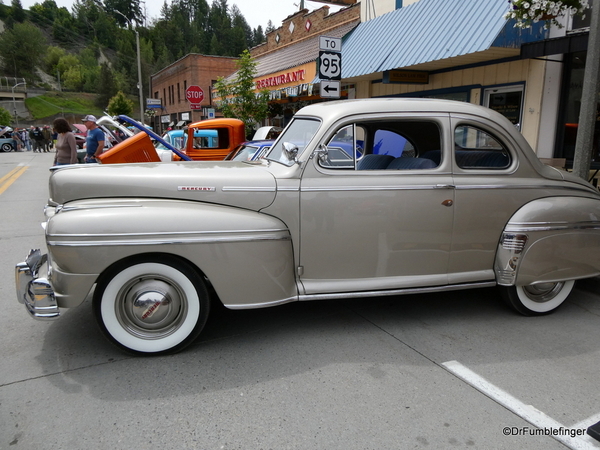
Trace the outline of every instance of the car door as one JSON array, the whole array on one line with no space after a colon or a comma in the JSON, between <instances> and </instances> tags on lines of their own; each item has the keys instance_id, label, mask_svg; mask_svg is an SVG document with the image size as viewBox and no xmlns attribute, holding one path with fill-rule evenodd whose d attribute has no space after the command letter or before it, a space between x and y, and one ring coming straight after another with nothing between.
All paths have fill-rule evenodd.
<instances>
[{"instance_id":1,"label":"car door","mask_svg":"<svg viewBox=\"0 0 600 450\"><path fill-rule=\"evenodd\" d=\"M412 114L383 119L369 117L340 124L323 142L328 148L316 152L305 168L300 186L300 278L305 294L333 293L444 285L448 283L447 273L452 234L454 192L449 158L442 157L444 147L450 145L442 138L450 132L448 115L420 116Z\"/></svg>"},{"instance_id":2,"label":"car door","mask_svg":"<svg viewBox=\"0 0 600 450\"><path fill-rule=\"evenodd\" d=\"M449 268L450 283L456 283L495 280L494 263L499 241L503 230L510 217L523 205L540 196L539 180L531 176L531 169L525 160L519 160L521 154L515 142L498 125L491 121L467 116L455 115L452 119L454 145L452 150L453 170L455 189L455 206L454 231Z\"/></svg>"}]
</instances>

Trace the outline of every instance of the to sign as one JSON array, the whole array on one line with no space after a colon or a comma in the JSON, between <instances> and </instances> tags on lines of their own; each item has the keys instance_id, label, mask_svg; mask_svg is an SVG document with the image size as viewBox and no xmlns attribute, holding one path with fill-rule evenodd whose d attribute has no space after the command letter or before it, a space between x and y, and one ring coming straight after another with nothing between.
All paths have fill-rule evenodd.
<instances>
[{"instance_id":1,"label":"to sign","mask_svg":"<svg viewBox=\"0 0 600 450\"><path fill-rule=\"evenodd\" d=\"M332 52L320 51L319 56L319 78L329 80L341 80L341 54L336 52Z\"/></svg>"},{"instance_id":2,"label":"to sign","mask_svg":"<svg viewBox=\"0 0 600 450\"><path fill-rule=\"evenodd\" d=\"M186 99L192 104L201 104L204 99L204 94L203 90L199 86L193 85L189 86L186 90Z\"/></svg>"},{"instance_id":3,"label":"to sign","mask_svg":"<svg viewBox=\"0 0 600 450\"><path fill-rule=\"evenodd\" d=\"M320 50L330 51L341 52L341 38L336 38L324 36L319 36L319 46Z\"/></svg>"}]
</instances>

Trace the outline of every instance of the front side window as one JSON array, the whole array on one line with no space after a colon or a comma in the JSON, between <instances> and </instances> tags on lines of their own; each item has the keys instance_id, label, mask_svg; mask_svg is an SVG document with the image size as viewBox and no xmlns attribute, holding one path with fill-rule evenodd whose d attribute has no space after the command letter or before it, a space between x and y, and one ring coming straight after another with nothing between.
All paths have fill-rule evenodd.
<instances>
[{"instance_id":1,"label":"front side window","mask_svg":"<svg viewBox=\"0 0 600 450\"><path fill-rule=\"evenodd\" d=\"M266 159L284 164L290 166L294 164L294 155L300 155L313 138L321 124L318 120L298 118L293 120L281 135L266 157Z\"/></svg>"},{"instance_id":2,"label":"front side window","mask_svg":"<svg viewBox=\"0 0 600 450\"><path fill-rule=\"evenodd\" d=\"M455 141L455 159L457 166L463 169L503 169L509 167L511 163L511 157L509 152L503 144L498 139L487 132L476 127L461 125L456 128L454 133Z\"/></svg>"}]
</instances>

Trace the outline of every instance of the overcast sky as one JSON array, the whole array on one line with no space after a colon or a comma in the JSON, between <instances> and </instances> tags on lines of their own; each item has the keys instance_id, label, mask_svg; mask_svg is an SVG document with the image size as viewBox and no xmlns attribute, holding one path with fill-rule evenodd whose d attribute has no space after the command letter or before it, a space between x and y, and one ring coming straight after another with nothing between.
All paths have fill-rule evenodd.
<instances>
[{"instance_id":1,"label":"overcast sky","mask_svg":"<svg viewBox=\"0 0 600 450\"><path fill-rule=\"evenodd\" d=\"M264 31L269 20L272 22L275 28L281 26L282 20L298 11L300 0L277 0L273 1L257 0L228 0L228 6L237 5L243 15L251 28L255 28L261 25ZM164 0L147 0L141 4L145 5L148 18L157 18L164 3ZM54 0L59 7L65 7L71 11L74 0ZM312 10L317 9L325 5L322 3L305 0L305 8ZM44 0L21 0L23 6L26 10L36 3L42 3ZM338 11L341 7L330 5L330 13ZM10 5L10 1L4 1L4 4ZM210 6L213 0L207 0ZM170 0L166 3L171 4Z\"/></svg>"}]
</instances>

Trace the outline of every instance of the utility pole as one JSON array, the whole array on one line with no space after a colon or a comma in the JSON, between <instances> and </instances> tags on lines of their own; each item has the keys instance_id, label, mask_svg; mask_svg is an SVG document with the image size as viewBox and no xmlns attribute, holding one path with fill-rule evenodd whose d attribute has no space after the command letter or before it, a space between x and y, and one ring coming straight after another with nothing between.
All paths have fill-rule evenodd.
<instances>
[{"instance_id":1,"label":"utility pole","mask_svg":"<svg viewBox=\"0 0 600 450\"><path fill-rule=\"evenodd\" d=\"M591 8L591 19L587 53L584 76L581 103L574 158L573 173L582 178L588 181L592 153L594 132L597 119L597 111L598 97L600 89L600 0L596 0Z\"/></svg>"},{"instance_id":2,"label":"utility pole","mask_svg":"<svg viewBox=\"0 0 600 450\"><path fill-rule=\"evenodd\" d=\"M141 63L140 43L139 38L139 32L134 28L132 23L124 14L117 10L113 10L117 13L123 17L129 24L131 28L135 33L136 37L137 57L138 83L139 98L140 116L140 123L144 124L144 107L142 78Z\"/></svg>"},{"instance_id":3,"label":"utility pole","mask_svg":"<svg viewBox=\"0 0 600 450\"><path fill-rule=\"evenodd\" d=\"M16 106L15 95L14 91L17 86L22 85L26 85L26 81L15 84L16 85L12 86L12 91L13 107L15 122L16 122L16 126L18 126L18 118Z\"/></svg>"}]
</instances>

